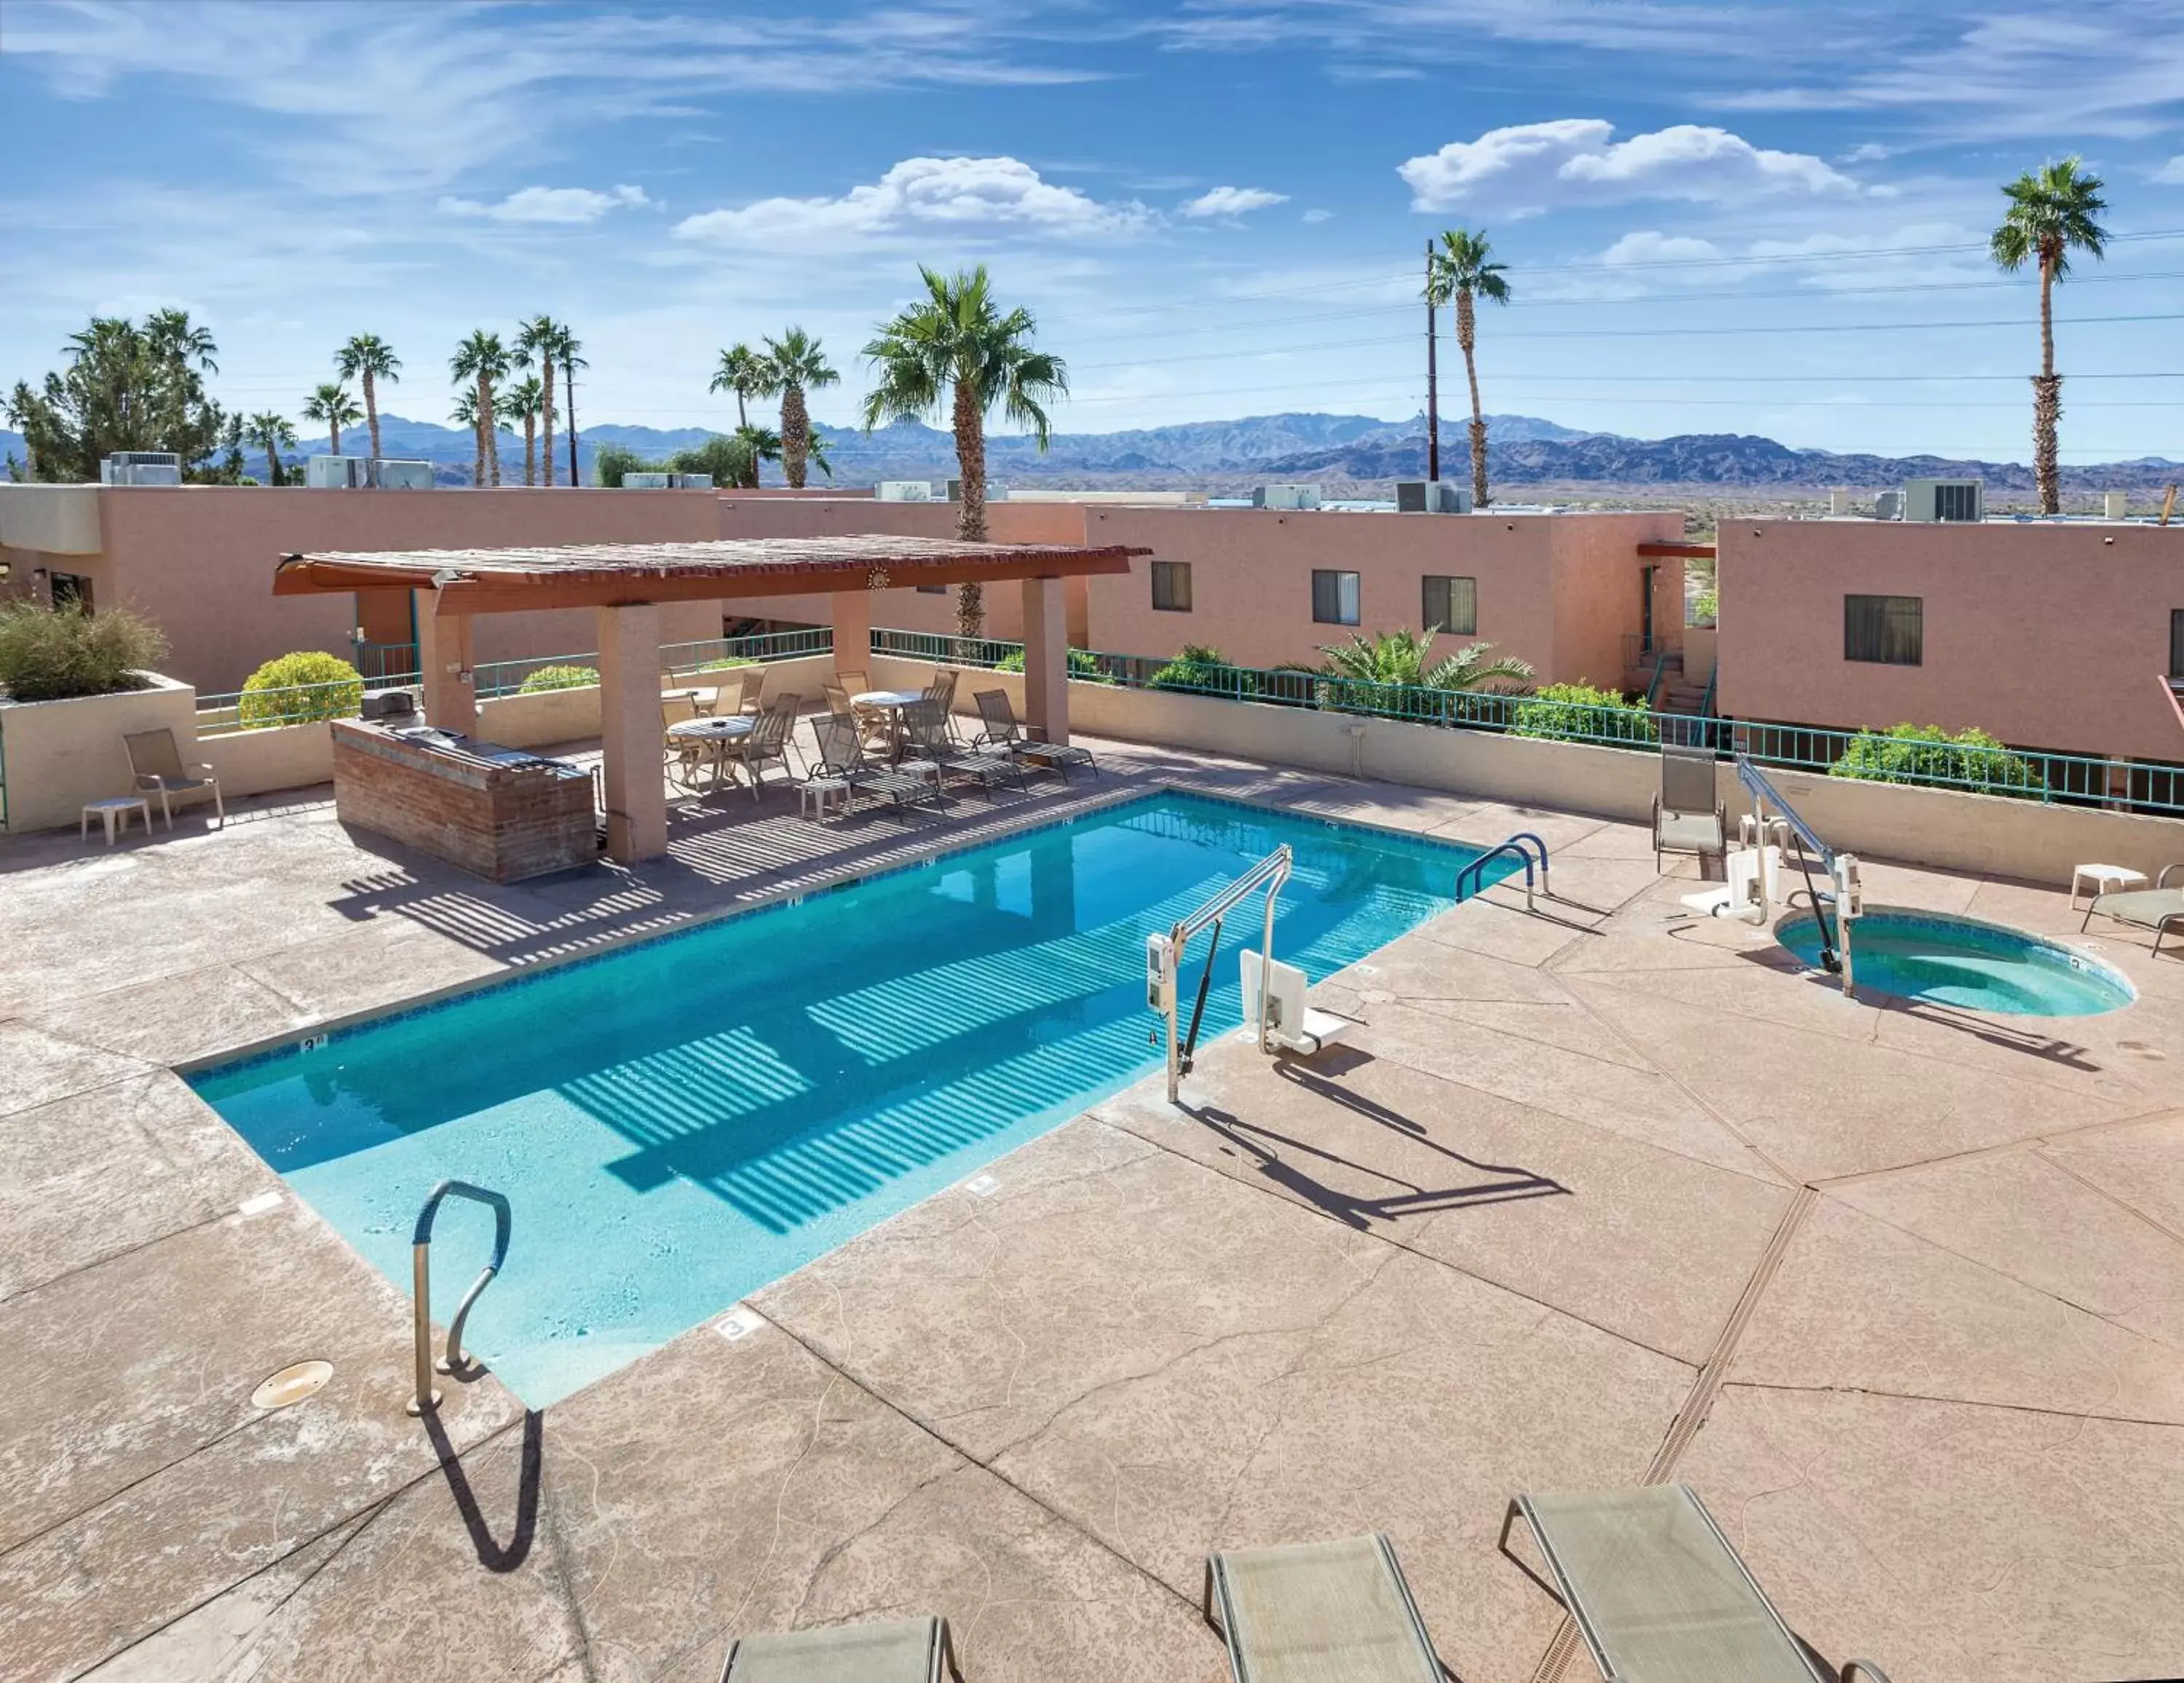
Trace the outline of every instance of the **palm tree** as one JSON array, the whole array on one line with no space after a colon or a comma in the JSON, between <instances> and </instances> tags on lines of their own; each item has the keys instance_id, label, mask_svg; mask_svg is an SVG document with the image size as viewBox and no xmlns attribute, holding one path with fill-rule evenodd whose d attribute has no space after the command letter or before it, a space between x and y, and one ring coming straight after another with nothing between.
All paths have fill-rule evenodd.
<instances>
[{"instance_id":1,"label":"palm tree","mask_svg":"<svg viewBox=\"0 0 2184 1683\"><path fill-rule=\"evenodd\" d=\"M450 362L451 373L458 382L475 382L478 468L477 482L499 486L500 476L494 408L493 386L510 372L510 358L498 334L480 328L461 342Z\"/></svg>"},{"instance_id":2,"label":"palm tree","mask_svg":"<svg viewBox=\"0 0 2184 1683\"><path fill-rule=\"evenodd\" d=\"M554 398L556 347L568 331L549 315L543 314L521 323L514 345L519 366L527 369L538 365L543 393L542 409L544 485L550 488L555 483L554 449L555 408Z\"/></svg>"},{"instance_id":3,"label":"palm tree","mask_svg":"<svg viewBox=\"0 0 2184 1683\"><path fill-rule=\"evenodd\" d=\"M401 363L387 343L376 334L365 333L354 336L337 351L337 369L344 380L359 379L372 458L382 457L381 430L376 404L376 381L382 379L398 384Z\"/></svg>"},{"instance_id":4,"label":"palm tree","mask_svg":"<svg viewBox=\"0 0 2184 1683\"><path fill-rule=\"evenodd\" d=\"M708 387L712 393L733 393L738 404L738 426L748 425L747 398L765 395L766 376L765 359L744 343L739 343L719 353L719 363Z\"/></svg>"},{"instance_id":5,"label":"palm tree","mask_svg":"<svg viewBox=\"0 0 2184 1683\"><path fill-rule=\"evenodd\" d=\"M1032 348L1034 317L1022 307L1002 315L994 299L984 265L950 277L921 266L928 296L886 323L862 353L878 365L878 379L864 407L867 432L886 419L912 419L940 413L944 394L952 390L953 430L961 486L958 535L966 541L986 540L984 416L997 402L1007 421L1030 426L1043 453L1051 433L1044 403L1068 393L1064 360ZM983 632L983 589L974 582L958 587L957 618L960 635L974 639Z\"/></svg>"},{"instance_id":6,"label":"palm tree","mask_svg":"<svg viewBox=\"0 0 2184 1683\"><path fill-rule=\"evenodd\" d=\"M2101 259L2108 233L2097 217L2108 207L2101 196L2103 181L2081 170L2081 159L2073 156L2025 174L2001 188L2011 204L1991 239L1992 259L2005 271L2016 272L2028 261L2037 262L2040 283L2041 373L2032 378L2035 394L2034 466L2042 514L2059 513L2058 450L2060 377L2055 374L2052 304L2053 285L2069 273L2069 255L2075 247Z\"/></svg>"},{"instance_id":7,"label":"palm tree","mask_svg":"<svg viewBox=\"0 0 2184 1683\"><path fill-rule=\"evenodd\" d=\"M807 335L800 326L791 326L780 339L766 338L765 365L766 395L779 395L783 470L790 488L804 489L811 432L805 393L839 383L839 376L826 359L819 340Z\"/></svg>"},{"instance_id":8,"label":"palm tree","mask_svg":"<svg viewBox=\"0 0 2184 1683\"><path fill-rule=\"evenodd\" d=\"M831 482L833 471L827 455L828 443L824 436L814 430L809 435L806 446L806 454L809 462L823 471Z\"/></svg>"},{"instance_id":9,"label":"palm tree","mask_svg":"<svg viewBox=\"0 0 2184 1683\"><path fill-rule=\"evenodd\" d=\"M187 309L171 308L152 312L146 319L145 337L154 357L185 365L194 361L203 373L217 373L217 347L209 329L192 325Z\"/></svg>"},{"instance_id":10,"label":"palm tree","mask_svg":"<svg viewBox=\"0 0 2184 1683\"><path fill-rule=\"evenodd\" d=\"M268 485L277 487L283 483L283 473L279 453L282 449L296 449L298 440L291 423L281 415L268 411L252 415L245 420L243 436L248 443L265 452L269 467Z\"/></svg>"},{"instance_id":11,"label":"palm tree","mask_svg":"<svg viewBox=\"0 0 2184 1683\"><path fill-rule=\"evenodd\" d=\"M760 466L765 461L781 462L783 453L783 440L780 435L761 426L746 424L739 426L732 437L740 452L741 476L738 482L741 488L757 488L760 483Z\"/></svg>"},{"instance_id":12,"label":"palm tree","mask_svg":"<svg viewBox=\"0 0 2184 1683\"><path fill-rule=\"evenodd\" d=\"M528 487L537 484L537 427L544 402L543 382L538 375L531 375L510 386L505 394L507 413L521 419L525 440L524 484Z\"/></svg>"},{"instance_id":13,"label":"palm tree","mask_svg":"<svg viewBox=\"0 0 2184 1683\"><path fill-rule=\"evenodd\" d=\"M1348 643L1322 647L1328 661L1318 670L1325 675L1366 683L1430 688L1451 692L1471 691L1490 683L1529 684L1536 676L1530 664L1517 657L1491 658L1494 644L1474 643L1429 665L1436 632L1430 629L1421 634L1403 630L1370 636L1354 633Z\"/></svg>"},{"instance_id":14,"label":"palm tree","mask_svg":"<svg viewBox=\"0 0 2184 1683\"><path fill-rule=\"evenodd\" d=\"M568 427L569 484L574 488L581 483L578 465L578 437L576 419L574 370L589 365L582 354L582 344L566 325L554 324L549 344L543 354L560 362L566 398Z\"/></svg>"},{"instance_id":15,"label":"palm tree","mask_svg":"<svg viewBox=\"0 0 2184 1683\"><path fill-rule=\"evenodd\" d=\"M362 411L347 387L340 382L324 382L318 386L301 410L304 418L328 426L332 454L342 455L341 429L362 419Z\"/></svg>"},{"instance_id":16,"label":"palm tree","mask_svg":"<svg viewBox=\"0 0 2184 1683\"><path fill-rule=\"evenodd\" d=\"M1475 364L1475 294L1505 305L1512 296L1503 265L1490 260L1490 246L1483 229L1476 234L1461 226L1441 233L1441 248L1429 259L1427 301L1437 307L1455 300L1457 339L1465 361L1472 407L1469 440L1475 507L1488 507L1487 428L1480 404Z\"/></svg>"}]
</instances>

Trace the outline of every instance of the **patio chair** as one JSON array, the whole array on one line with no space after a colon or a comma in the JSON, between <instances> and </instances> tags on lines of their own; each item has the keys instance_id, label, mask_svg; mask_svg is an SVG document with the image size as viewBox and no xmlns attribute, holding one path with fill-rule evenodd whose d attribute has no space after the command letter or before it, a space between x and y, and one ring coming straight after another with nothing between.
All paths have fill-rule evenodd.
<instances>
[{"instance_id":1,"label":"patio chair","mask_svg":"<svg viewBox=\"0 0 2184 1683\"><path fill-rule=\"evenodd\" d=\"M901 710L911 758L933 763L943 774L970 778L989 790L1000 783L1012 781L1023 787L1022 771L1015 756L1006 752L965 748L950 737L943 705L928 694L928 698Z\"/></svg>"},{"instance_id":2,"label":"patio chair","mask_svg":"<svg viewBox=\"0 0 2184 1683\"><path fill-rule=\"evenodd\" d=\"M935 781L874 766L866 757L855 720L847 714L834 713L813 719L812 732L817 752L807 774L807 781L838 782L847 786L848 798L844 801L844 813L852 809L857 794L886 799L893 806L939 797Z\"/></svg>"},{"instance_id":3,"label":"patio chair","mask_svg":"<svg viewBox=\"0 0 2184 1683\"><path fill-rule=\"evenodd\" d=\"M961 1683L947 1619L938 1616L900 1621L824 1627L741 1638L731 1645L720 1683L942 1683L943 1678Z\"/></svg>"},{"instance_id":4,"label":"patio chair","mask_svg":"<svg viewBox=\"0 0 2184 1683\"><path fill-rule=\"evenodd\" d=\"M2184 864L2164 867L2153 889L2095 894L2081 921L2081 933L2096 914L2153 932L2153 956L2159 956L2164 936L2173 933L2184 934L2184 887L2169 887L2171 873L2184 872Z\"/></svg>"},{"instance_id":5,"label":"patio chair","mask_svg":"<svg viewBox=\"0 0 2184 1683\"><path fill-rule=\"evenodd\" d=\"M939 703L944 720L952 709L955 694L961 675L957 669L943 667L938 670L923 690L924 698Z\"/></svg>"},{"instance_id":6,"label":"patio chair","mask_svg":"<svg viewBox=\"0 0 2184 1683\"><path fill-rule=\"evenodd\" d=\"M861 670L844 670L838 669L835 675L836 682L846 694L854 694L870 691L872 687L866 672Z\"/></svg>"},{"instance_id":7,"label":"patio chair","mask_svg":"<svg viewBox=\"0 0 2184 1683\"><path fill-rule=\"evenodd\" d=\"M1018 759L1046 766L1067 780L1069 766L1084 766L1098 776L1096 762L1089 751L1078 745L1050 744L1028 735L1017 723L1008 694L1001 690L976 692L974 698L984 727L972 744L1007 753Z\"/></svg>"},{"instance_id":8,"label":"patio chair","mask_svg":"<svg viewBox=\"0 0 2184 1683\"><path fill-rule=\"evenodd\" d=\"M1796 1637L1692 1489L1681 1484L1596 1491L1518 1496L1506 1513L1498 1546L1513 1563L1562 1602L1602 1677L1612 1680L1737 1680L1737 1683L1850 1683L1855 1673L1886 1683L1886 1675L1870 1662L1852 1658L1831 1675ZM1507 1550L1510 1529L1519 1514L1526 1520L1556 1582L1550 1585Z\"/></svg>"},{"instance_id":9,"label":"patio chair","mask_svg":"<svg viewBox=\"0 0 2184 1683\"><path fill-rule=\"evenodd\" d=\"M175 735L170 727L125 733L123 739L132 772L134 790L144 795L157 793L170 832L174 827L170 802L175 795L210 795L220 825L224 829L225 816L219 781L210 764L200 762L187 766L181 761Z\"/></svg>"},{"instance_id":10,"label":"patio chair","mask_svg":"<svg viewBox=\"0 0 2184 1683\"><path fill-rule=\"evenodd\" d=\"M672 778L686 789L694 788L698 770L706 751L705 744L685 738L677 738L671 733L674 726L699 717L697 704L686 695L662 695L663 761Z\"/></svg>"},{"instance_id":11,"label":"patio chair","mask_svg":"<svg viewBox=\"0 0 2184 1683\"><path fill-rule=\"evenodd\" d=\"M1702 860L1726 856L1725 806L1719 798L1715 757L1710 750L1665 744L1660 749L1660 788L1652 799L1652 829L1657 873L1663 868L1663 855L1669 853L1691 854Z\"/></svg>"},{"instance_id":12,"label":"patio chair","mask_svg":"<svg viewBox=\"0 0 2184 1683\"><path fill-rule=\"evenodd\" d=\"M1227 1642L1234 1683L1442 1683L1445 1675L1387 1537L1375 1534L1339 1541L1259 1547L1216 1553L1207 1558L1202 1614Z\"/></svg>"},{"instance_id":13,"label":"patio chair","mask_svg":"<svg viewBox=\"0 0 2184 1683\"><path fill-rule=\"evenodd\" d=\"M734 676L734 681L739 687L735 711L755 715L761 711L766 671L762 665L753 664L739 670ZM722 689L724 696L728 685L724 682ZM723 705L722 712L732 711Z\"/></svg>"},{"instance_id":14,"label":"patio chair","mask_svg":"<svg viewBox=\"0 0 2184 1683\"><path fill-rule=\"evenodd\" d=\"M776 697L759 715L756 723L747 735L729 741L723 749L723 762L742 765L748 774L754 801L760 800L763 769L767 763L779 763L785 776L791 775L788 760L789 739L801 703L800 695L786 692Z\"/></svg>"}]
</instances>

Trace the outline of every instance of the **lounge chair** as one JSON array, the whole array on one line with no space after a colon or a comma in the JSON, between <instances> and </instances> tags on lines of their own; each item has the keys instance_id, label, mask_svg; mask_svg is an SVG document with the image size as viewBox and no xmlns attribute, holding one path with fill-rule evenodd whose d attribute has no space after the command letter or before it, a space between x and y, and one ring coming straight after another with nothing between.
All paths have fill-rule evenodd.
<instances>
[{"instance_id":1,"label":"lounge chair","mask_svg":"<svg viewBox=\"0 0 2184 1683\"><path fill-rule=\"evenodd\" d=\"M724 744L723 762L742 765L748 774L754 800L760 800L763 769L767 763L779 762L785 776L789 774L788 754L790 737L801 703L801 697L794 693L785 693L777 696L760 714L750 733Z\"/></svg>"},{"instance_id":2,"label":"lounge chair","mask_svg":"<svg viewBox=\"0 0 2184 1683\"><path fill-rule=\"evenodd\" d=\"M1071 766L1084 766L1097 775L1097 765L1089 751L1078 745L1050 744L1027 734L1016 720L1008 694L1001 690L976 692L975 698L984 728L972 744L1052 768L1067 781Z\"/></svg>"},{"instance_id":3,"label":"lounge chair","mask_svg":"<svg viewBox=\"0 0 2184 1683\"><path fill-rule=\"evenodd\" d=\"M1506 1513L1499 1546L1505 1555L1562 1602L1603 1678L1613 1680L1735 1680L1737 1683L1850 1683L1854 1673L1886 1683L1886 1675L1870 1662L1852 1658L1832 1675L1800 1643L1690 1486L1664 1485L1597 1491L1518 1496ZM1527 1522L1556 1582L1549 1585L1507 1549L1510 1529L1520 1514Z\"/></svg>"},{"instance_id":4,"label":"lounge chair","mask_svg":"<svg viewBox=\"0 0 2184 1683\"><path fill-rule=\"evenodd\" d=\"M1658 873L1664 853L1682 853L1697 855L1702 860L1726 856L1725 807L1719 797L1715 760L1711 751L1663 743L1660 751L1660 788L1652 800L1653 844Z\"/></svg>"},{"instance_id":5,"label":"lounge chair","mask_svg":"<svg viewBox=\"0 0 2184 1683\"><path fill-rule=\"evenodd\" d=\"M970 778L989 790L997 783L1013 781L1021 788L1024 785L1022 769L1015 756L1006 752L965 748L950 736L943 705L928 694L928 698L901 710L911 759L933 763L943 775Z\"/></svg>"},{"instance_id":6,"label":"lounge chair","mask_svg":"<svg viewBox=\"0 0 2184 1683\"><path fill-rule=\"evenodd\" d=\"M2184 872L2184 864L2164 867L2153 889L2095 894L2081 921L2081 933L2096 914L2153 932L2153 955L2159 956L2164 936L2172 933L2184 935L2184 887L2169 887L2171 873Z\"/></svg>"},{"instance_id":7,"label":"lounge chair","mask_svg":"<svg viewBox=\"0 0 2184 1683\"><path fill-rule=\"evenodd\" d=\"M855 718L837 713L814 718L811 729L817 751L806 781L845 783L849 797L844 803L845 812L852 808L857 794L885 799L893 805L940 798L936 781L874 766L866 759Z\"/></svg>"},{"instance_id":8,"label":"lounge chair","mask_svg":"<svg viewBox=\"0 0 2184 1683\"><path fill-rule=\"evenodd\" d=\"M181 761L173 730L164 727L148 731L125 733L123 739L133 776L133 789L141 794L158 794L170 831L174 828L170 801L175 795L210 795L221 827L225 824L224 804L213 766L201 762L187 766Z\"/></svg>"},{"instance_id":9,"label":"lounge chair","mask_svg":"<svg viewBox=\"0 0 2184 1683\"><path fill-rule=\"evenodd\" d=\"M946 1619L930 1617L902 1621L822 1627L742 1638L731 1645L721 1683L942 1683L943 1678L962 1683Z\"/></svg>"},{"instance_id":10,"label":"lounge chair","mask_svg":"<svg viewBox=\"0 0 2184 1683\"><path fill-rule=\"evenodd\" d=\"M1346 1540L1229 1551L1208 1556L1202 1614L1227 1642L1234 1683L1444 1683L1445 1675L1389 1541L1378 1534Z\"/></svg>"}]
</instances>

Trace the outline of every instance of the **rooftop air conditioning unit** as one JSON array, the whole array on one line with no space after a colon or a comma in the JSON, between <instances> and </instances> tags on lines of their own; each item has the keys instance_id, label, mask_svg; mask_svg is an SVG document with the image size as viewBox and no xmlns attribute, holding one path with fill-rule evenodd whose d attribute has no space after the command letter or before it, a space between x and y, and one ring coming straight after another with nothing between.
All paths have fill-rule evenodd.
<instances>
[{"instance_id":1,"label":"rooftop air conditioning unit","mask_svg":"<svg viewBox=\"0 0 2184 1683\"><path fill-rule=\"evenodd\" d=\"M670 488L694 490L711 490L714 487L713 476L710 473L675 471L668 475Z\"/></svg>"},{"instance_id":2,"label":"rooftop air conditioning unit","mask_svg":"<svg viewBox=\"0 0 2184 1683\"><path fill-rule=\"evenodd\" d=\"M1256 508L1291 510L1317 509L1320 504L1320 487L1314 483L1270 483L1255 488L1252 493L1252 505Z\"/></svg>"},{"instance_id":3,"label":"rooftop air conditioning unit","mask_svg":"<svg viewBox=\"0 0 2184 1683\"><path fill-rule=\"evenodd\" d=\"M1875 518L1885 521L1900 521L1903 517L1903 493L1897 490L1884 490L1876 493L1875 500Z\"/></svg>"},{"instance_id":4,"label":"rooftop air conditioning unit","mask_svg":"<svg viewBox=\"0 0 2184 1683\"><path fill-rule=\"evenodd\" d=\"M1397 481L1396 487L1396 504L1398 512L1469 513L1473 509L1473 493L1468 489L1445 481Z\"/></svg>"},{"instance_id":5,"label":"rooftop air conditioning unit","mask_svg":"<svg viewBox=\"0 0 2184 1683\"><path fill-rule=\"evenodd\" d=\"M878 501L923 503L933 500L931 483L924 481L882 481L876 485L875 498Z\"/></svg>"},{"instance_id":6,"label":"rooftop air conditioning unit","mask_svg":"<svg viewBox=\"0 0 2184 1683\"><path fill-rule=\"evenodd\" d=\"M381 459L367 459L367 483L376 488L411 490L432 488L433 478L432 465L428 460Z\"/></svg>"},{"instance_id":7,"label":"rooftop air conditioning unit","mask_svg":"<svg viewBox=\"0 0 2184 1683\"><path fill-rule=\"evenodd\" d=\"M343 455L315 455L307 458L305 483L307 488L364 488L370 484L368 459Z\"/></svg>"},{"instance_id":8,"label":"rooftop air conditioning unit","mask_svg":"<svg viewBox=\"0 0 2184 1683\"><path fill-rule=\"evenodd\" d=\"M621 480L621 489L670 489L674 475L664 471L625 471Z\"/></svg>"},{"instance_id":9,"label":"rooftop air conditioning unit","mask_svg":"<svg viewBox=\"0 0 2184 1683\"><path fill-rule=\"evenodd\" d=\"M182 479L179 454L166 452L117 451L101 460L100 483L111 485L181 485Z\"/></svg>"},{"instance_id":10,"label":"rooftop air conditioning unit","mask_svg":"<svg viewBox=\"0 0 2184 1683\"><path fill-rule=\"evenodd\" d=\"M1983 486L1977 479L1914 479L1906 482L1903 519L1916 522L1978 521L1983 518Z\"/></svg>"}]
</instances>

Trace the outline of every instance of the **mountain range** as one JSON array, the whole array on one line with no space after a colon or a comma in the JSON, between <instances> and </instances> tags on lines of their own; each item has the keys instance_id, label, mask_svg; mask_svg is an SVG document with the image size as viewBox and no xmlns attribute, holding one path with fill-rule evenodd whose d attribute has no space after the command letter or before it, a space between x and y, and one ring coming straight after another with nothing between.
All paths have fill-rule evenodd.
<instances>
[{"instance_id":1,"label":"mountain range","mask_svg":"<svg viewBox=\"0 0 2184 1683\"><path fill-rule=\"evenodd\" d=\"M1103 433L1055 433L1043 455L1028 437L1000 434L989 439L989 472L996 482L1240 491L1259 479L1304 479L1384 493L1390 481L1424 476L1424 417L1395 423L1365 415L1290 413ZM1489 416L1490 474L1498 486L1721 487L1741 489L1891 487L1918 476L1977 476L1996 493L2031 492L2033 477L2027 465L1919 455L1898 458L1793 449L1763 436L1688 435L1652 440L1574 429L1530 416ZM821 421L838 485L861 488L885 479L940 479L956 471L950 434L911 421L866 432ZM386 454L433 461L440 483L467 483L474 445L467 431L389 414L381 419ZM580 458L588 476L598 449L616 443L655 460L705 443L712 432L602 423L581 428ZM2180 476L2180 465L2156 456L2064 469L2065 490L2157 492ZM1443 476L1468 477L1468 449L1461 416L1442 421ZM521 479L521 440L502 435L503 478ZM0 456L23 451L20 435L0 431ZM352 453L364 446L360 426L343 437ZM566 462L566 440L556 437L557 455Z\"/></svg>"}]
</instances>

